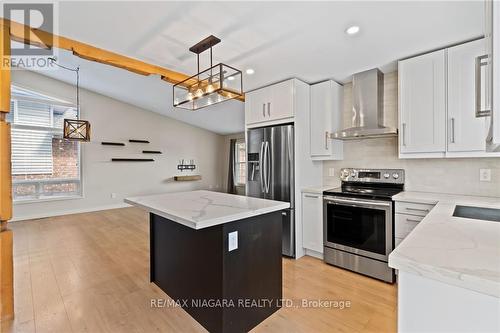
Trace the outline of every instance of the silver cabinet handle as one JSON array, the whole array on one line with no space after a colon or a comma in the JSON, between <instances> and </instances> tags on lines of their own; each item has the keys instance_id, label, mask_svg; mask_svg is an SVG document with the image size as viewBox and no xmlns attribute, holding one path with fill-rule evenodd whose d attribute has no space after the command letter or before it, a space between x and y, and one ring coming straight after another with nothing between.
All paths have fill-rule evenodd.
<instances>
[{"instance_id":1,"label":"silver cabinet handle","mask_svg":"<svg viewBox=\"0 0 500 333\"><path fill-rule=\"evenodd\" d=\"M406 218L406 221L411 222L415 222L419 223L420 221L421 220L417 220Z\"/></svg>"},{"instance_id":2,"label":"silver cabinet handle","mask_svg":"<svg viewBox=\"0 0 500 333\"><path fill-rule=\"evenodd\" d=\"M487 95L487 104L483 111L481 103L482 83L482 79L481 68L489 65L489 59L488 55L477 56L475 62L475 105L476 103L475 112L475 117L477 118L482 117L486 117L491 115L491 108L489 98ZM489 89L490 79L489 81L489 75L487 75L486 89Z\"/></svg>"},{"instance_id":3,"label":"silver cabinet handle","mask_svg":"<svg viewBox=\"0 0 500 333\"><path fill-rule=\"evenodd\" d=\"M402 140L403 142L402 141L403 146L406 146L406 123L402 123Z\"/></svg>"},{"instance_id":4,"label":"silver cabinet handle","mask_svg":"<svg viewBox=\"0 0 500 333\"><path fill-rule=\"evenodd\" d=\"M263 103L262 112L263 117L265 117L265 103Z\"/></svg>"},{"instance_id":5,"label":"silver cabinet handle","mask_svg":"<svg viewBox=\"0 0 500 333\"><path fill-rule=\"evenodd\" d=\"M406 210L415 211L425 212L429 212L431 210L427 209L423 209L415 208L406 207Z\"/></svg>"},{"instance_id":6,"label":"silver cabinet handle","mask_svg":"<svg viewBox=\"0 0 500 333\"><path fill-rule=\"evenodd\" d=\"M304 194L305 197L310 198L318 199L320 197L317 195L312 195Z\"/></svg>"},{"instance_id":7,"label":"silver cabinet handle","mask_svg":"<svg viewBox=\"0 0 500 333\"><path fill-rule=\"evenodd\" d=\"M452 123L452 143L455 143L455 118L453 118L451 119Z\"/></svg>"},{"instance_id":8,"label":"silver cabinet handle","mask_svg":"<svg viewBox=\"0 0 500 333\"><path fill-rule=\"evenodd\" d=\"M329 133L327 130L325 133L325 150L329 150Z\"/></svg>"},{"instance_id":9,"label":"silver cabinet handle","mask_svg":"<svg viewBox=\"0 0 500 333\"><path fill-rule=\"evenodd\" d=\"M269 102L267 103L268 111L268 115L269 117L271 112L270 111L271 103Z\"/></svg>"}]
</instances>

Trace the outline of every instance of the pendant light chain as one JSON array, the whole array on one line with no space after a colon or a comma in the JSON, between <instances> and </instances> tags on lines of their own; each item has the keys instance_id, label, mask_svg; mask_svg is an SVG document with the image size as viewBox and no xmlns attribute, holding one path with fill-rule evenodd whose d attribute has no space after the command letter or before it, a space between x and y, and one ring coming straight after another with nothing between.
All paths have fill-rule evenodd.
<instances>
[{"instance_id":1,"label":"pendant light chain","mask_svg":"<svg viewBox=\"0 0 500 333\"><path fill-rule=\"evenodd\" d=\"M52 63L61 68L66 70L71 71L76 73L76 100L77 114L77 118L79 118L80 114L80 109L79 82L79 72L80 68L78 65L76 68L72 68L68 67L58 64L56 59L51 57L49 59Z\"/></svg>"}]
</instances>

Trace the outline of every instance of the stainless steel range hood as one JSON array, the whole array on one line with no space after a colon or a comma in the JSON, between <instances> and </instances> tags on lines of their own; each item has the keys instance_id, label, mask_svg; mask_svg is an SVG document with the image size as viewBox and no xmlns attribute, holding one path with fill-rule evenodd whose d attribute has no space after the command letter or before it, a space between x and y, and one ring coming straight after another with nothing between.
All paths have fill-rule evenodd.
<instances>
[{"instance_id":1,"label":"stainless steel range hood","mask_svg":"<svg viewBox=\"0 0 500 333\"><path fill-rule=\"evenodd\" d=\"M340 131L331 134L331 139L340 139L344 140L366 138L371 138L393 136L397 136L397 128L388 127L384 125L383 100L384 93L383 88L383 74L377 69L373 69L353 75L352 90L352 113L350 119L350 126Z\"/></svg>"}]
</instances>

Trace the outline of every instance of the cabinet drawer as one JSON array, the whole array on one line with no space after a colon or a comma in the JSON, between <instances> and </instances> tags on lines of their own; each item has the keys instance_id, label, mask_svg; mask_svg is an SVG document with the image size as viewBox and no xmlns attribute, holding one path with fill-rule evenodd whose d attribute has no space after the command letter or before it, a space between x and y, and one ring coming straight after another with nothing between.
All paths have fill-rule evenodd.
<instances>
[{"instance_id":1,"label":"cabinet drawer","mask_svg":"<svg viewBox=\"0 0 500 333\"><path fill-rule=\"evenodd\" d=\"M423 216L418 216L403 214L395 214L395 238L405 238L416 226L423 218Z\"/></svg>"},{"instance_id":2,"label":"cabinet drawer","mask_svg":"<svg viewBox=\"0 0 500 333\"><path fill-rule=\"evenodd\" d=\"M420 216L426 216L435 205L431 204L416 203L410 202L396 202L395 205L395 209L396 213L400 213L413 215Z\"/></svg>"}]
</instances>

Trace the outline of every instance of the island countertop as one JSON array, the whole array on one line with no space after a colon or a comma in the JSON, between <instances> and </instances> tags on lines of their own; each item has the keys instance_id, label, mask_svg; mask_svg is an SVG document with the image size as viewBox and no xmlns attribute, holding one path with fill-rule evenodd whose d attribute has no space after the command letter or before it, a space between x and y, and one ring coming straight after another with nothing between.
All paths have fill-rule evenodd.
<instances>
[{"instance_id":1,"label":"island countertop","mask_svg":"<svg viewBox=\"0 0 500 333\"><path fill-rule=\"evenodd\" d=\"M500 198L468 196L415 192L403 192L393 197L393 201L405 201L437 204L415 228L396 248L389 256L389 266L401 270L478 292L500 298L500 223L496 222L457 217L452 216L456 205L493 208L500 208Z\"/></svg>"},{"instance_id":2,"label":"island countertop","mask_svg":"<svg viewBox=\"0 0 500 333\"><path fill-rule=\"evenodd\" d=\"M289 208L290 204L286 202L277 201L202 190L197 191L175 192L162 194L132 197L124 199L126 203L139 207L160 216L184 225L194 229L200 229L255 216Z\"/></svg>"}]
</instances>

